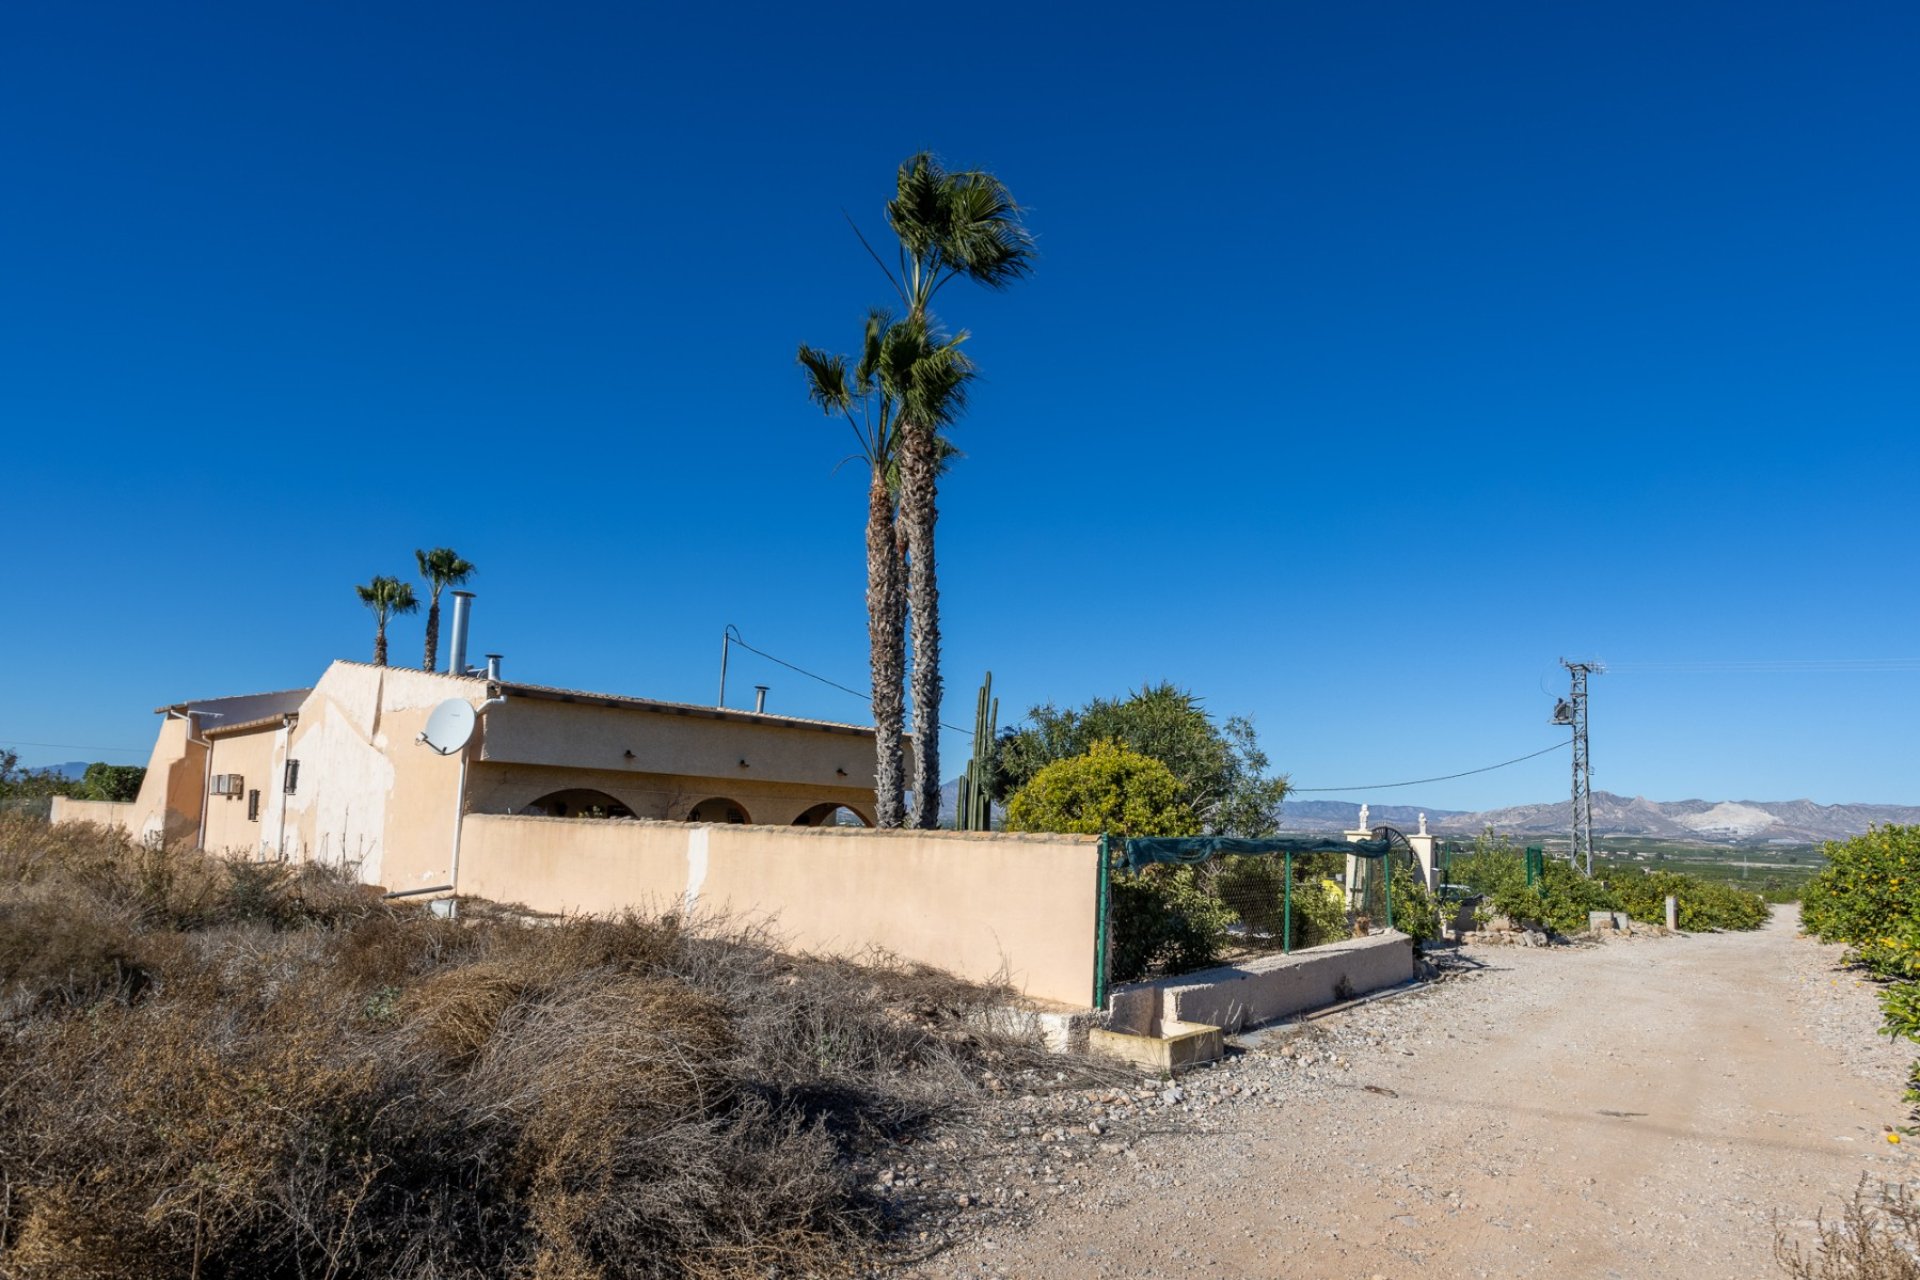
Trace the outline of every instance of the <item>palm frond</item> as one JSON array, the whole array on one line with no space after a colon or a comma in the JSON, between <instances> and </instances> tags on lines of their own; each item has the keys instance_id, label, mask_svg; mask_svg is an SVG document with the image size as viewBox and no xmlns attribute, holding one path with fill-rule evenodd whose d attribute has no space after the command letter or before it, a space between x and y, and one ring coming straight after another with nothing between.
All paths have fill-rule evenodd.
<instances>
[{"instance_id":1,"label":"palm frond","mask_svg":"<svg viewBox=\"0 0 1920 1280\"><path fill-rule=\"evenodd\" d=\"M368 584L356 585L355 590L359 600L383 620L390 615L408 614L417 611L419 605L411 584L394 577L381 575L373 578Z\"/></svg>"},{"instance_id":2,"label":"palm frond","mask_svg":"<svg viewBox=\"0 0 1920 1280\"><path fill-rule=\"evenodd\" d=\"M945 197L944 232L940 248L943 259L955 271L989 288L1002 288L1032 272L1033 238L1021 220L1022 211L1003 183L989 173L975 171L951 175L943 193Z\"/></svg>"},{"instance_id":3,"label":"palm frond","mask_svg":"<svg viewBox=\"0 0 1920 1280\"><path fill-rule=\"evenodd\" d=\"M903 281L911 312L922 313L940 287L949 279L962 275L985 287L1000 289L1032 272L1034 240L1023 222L1023 211L1003 182L993 175L981 170L948 171L927 152L910 157L898 170L895 197L886 205L887 220L901 244Z\"/></svg>"},{"instance_id":4,"label":"palm frond","mask_svg":"<svg viewBox=\"0 0 1920 1280\"><path fill-rule=\"evenodd\" d=\"M861 358L855 370L855 379L863 392L871 390L875 379L885 334L892 324L891 314L882 308L871 309L866 319L861 350Z\"/></svg>"},{"instance_id":5,"label":"palm frond","mask_svg":"<svg viewBox=\"0 0 1920 1280\"><path fill-rule=\"evenodd\" d=\"M415 556L420 575L428 581L437 591L446 586L457 586L467 581L477 570L475 565L461 558L453 548L440 547L429 550L416 549Z\"/></svg>"},{"instance_id":6,"label":"palm frond","mask_svg":"<svg viewBox=\"0 0 1920 1280\"><path fill-rule=\"evenodd\" d=\"M910 320L897 323L889 332L880 371L881 387L897 402L902 419L932 428L952 423L965 412L968 385L976 373L973 364L962 349L967 333L947 338L929 330L924 321Z\"/></svg>"},{"instance_id":7,"label":"palm frond","mask_svg":"<svg viewBox=\"0 0 1920 1280\"><path fill-rule=\"evenodd\" d=\"M929 153L922 152L911 157L898 169L895 196L886 206L886 217L889 225L899 239L908 257L917 263L925 263L937 248L945 219L943 189L947 176L937 160ZM919 280L904 282L916 293Z\"/></svg>"},{"instance_id":8,"label":"palm frond","mask_svg":"<svg viewBox=\"0 0 1920 1280\"><path fill-rule=\"evenodd\" d=\"M853 398L848 381L848 359L843 355L831 354L803 343L798 347L797 362L806 372L808 398L828 414L848 412Z\"/></svg>"}]
</instances>

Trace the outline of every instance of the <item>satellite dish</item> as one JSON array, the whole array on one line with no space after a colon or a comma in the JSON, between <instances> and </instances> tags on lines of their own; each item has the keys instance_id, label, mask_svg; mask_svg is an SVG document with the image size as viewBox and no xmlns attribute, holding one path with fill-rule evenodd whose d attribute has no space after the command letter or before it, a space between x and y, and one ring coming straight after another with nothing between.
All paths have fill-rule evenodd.
<instances>
[{"instance_id":1,"label":"satellite dish","mask_svg":"<svg viewBox=\"0 0 1920 1280\"><path fill-rule=\"evenodd\" d=\"M419 739L441 755L450 755L465 747L472 735L476 721L476 715L472 705L463 699L454 698L443 701L434 708Z\"/></svg>"}]
</instances>

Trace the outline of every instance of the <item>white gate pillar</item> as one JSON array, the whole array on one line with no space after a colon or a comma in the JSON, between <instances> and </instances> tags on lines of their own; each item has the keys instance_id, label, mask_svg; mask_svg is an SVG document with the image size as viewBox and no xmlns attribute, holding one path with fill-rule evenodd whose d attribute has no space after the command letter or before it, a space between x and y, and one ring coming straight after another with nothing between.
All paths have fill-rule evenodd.
<instances>
[{"instance_id":1,"label":"white gate pillar","mask_svg":"<svg viewBox=\"0 0 1920 1280\"><path fill-rule=\"evenodd\" d=\"M1354 906L1354 896L1362 873L1363 859L1350 854L1345 857L1344 885L1347 907L1350 912ZM1369 819L1370 807L1364 803L1360 806L1357 829L1344 831L1343 836L1348 843L1357 843L1370 840L1372 835Z\"/></svg>"},{"instance_id":2,"label":"white gate pillar","mask_svg":"<svg viewBox=\"0 0 1920 1280\"><path fill-rule=\"evenodd\" d=\"M1424 882L1430 891L1437 892L1439 887L1437 878L1436 851L1437 837L1427 832L1427 816L1422 812L1419 816L1419 831L1407 838L1420 867Z\"/></svg>"}]
</instances>

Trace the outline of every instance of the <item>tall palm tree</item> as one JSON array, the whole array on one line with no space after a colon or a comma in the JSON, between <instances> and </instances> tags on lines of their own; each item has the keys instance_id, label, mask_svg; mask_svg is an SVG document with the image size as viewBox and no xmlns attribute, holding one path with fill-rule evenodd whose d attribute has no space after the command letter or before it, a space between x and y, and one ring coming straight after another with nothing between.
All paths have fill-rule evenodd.
<instances>
[{"instance_id":1,"label":"tall palm tree","mask_svg":"<svg viewBox=\"0 0 1920 1280\"><path fill-rule=\"evenodd\" d=\"M927 152L910 157L898 170L895 197L886 206L886 217L898 241L898 274L888 271L906 311L905 321L931 331L935 326L929 307L944 284L960 276L991 289L1003 288L1031 272L1034 246L1019 207L1003 183L984 171L948 171ZM938 741L942 693L935 534L940 453L937 442L940 423L903 404L899 430L900 507L910 562L908 586L913 662L911 689L916 739L915 825L927 829L938 825L941 784Z\"/></svg>"},{"instance_id":2,"label":"tall palm tree","mask_svg":"<svg viewBox=\"0 0 1920 1280\"><path fill-rule=\"evenodd\" d=\"M945 340L927 333L924 325L896 324L882 311L868 314L858 362L802 344L797 358L806 375L809 399L829 414L842 416L857 438L857 457L868 465L870 476L866 533L870 670L876 737L875 822L884 829L905 824L904 716L906 575L897 520L899 423L906 408L946 423L963 408L971 366L959 349L965 335ZM955 452L947 444L941 461Z\"/></svg>"},{"instance_id":3,"label":"tall palm tree","mask_svg":"<svg viewBox=\"0 0 1920 1280\"><path fill-rule=\"evenodd\" d=\"M387 625L390 617L417 612L418 604L411 585L396 578L387 576L375 576L369 584L355 586L360 601L376 616L377 625L372 664L383 667L387 664Z\"/></svg>"},{"instance_id":4,"label":"tall palm tree","mask_svg":"<svg viewBox=\"0 0 1920 1280\"><path fill-rule=\"evenodd\" d=\"M476 570L473 564L463 559L451 548L441 547L430 551L416 549L415 555L420 574L430 586L430 600L426 624L423 669L428 672L436 671L440 613L440 601L443 589L464 584Z\"/></svg>"}]
</instances>

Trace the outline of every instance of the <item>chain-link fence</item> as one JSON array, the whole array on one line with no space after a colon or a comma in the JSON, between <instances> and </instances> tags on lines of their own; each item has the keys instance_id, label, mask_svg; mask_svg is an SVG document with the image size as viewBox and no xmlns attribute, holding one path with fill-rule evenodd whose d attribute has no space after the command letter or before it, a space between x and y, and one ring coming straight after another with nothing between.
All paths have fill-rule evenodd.
<instances>
[{"instance_id":1,"label":"chain-link fence","mask_svg":"<svg viewBox=\"0 0 1920 1280\"><path fill-rule=\"evenodd\" d=\"M1301 950L1352 937L1356 927L1393 928L1395 877L1410 885L1419 879L1413 856L1404 839L1382 828L1372 840L1359 842L1301 837L1248 840L1219 837L1114 839L1106 843L1109 872L1102 926L1101 974L1115 983L1185 973L1262 954ZM1349 900L1348 867L1359 868ZM1096 982L1098 1004L1104 1002L1104 983Z\"/></svg>"}]
</instances>

